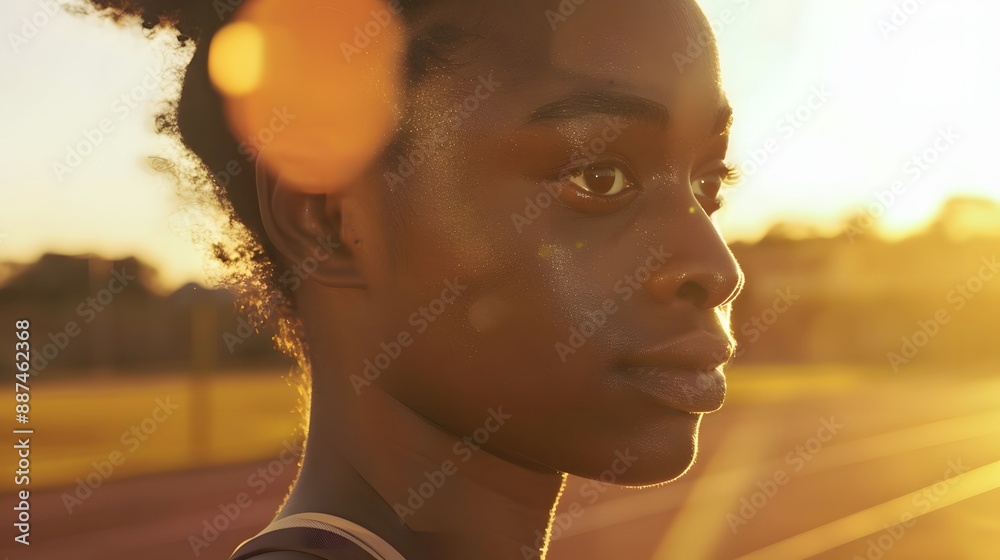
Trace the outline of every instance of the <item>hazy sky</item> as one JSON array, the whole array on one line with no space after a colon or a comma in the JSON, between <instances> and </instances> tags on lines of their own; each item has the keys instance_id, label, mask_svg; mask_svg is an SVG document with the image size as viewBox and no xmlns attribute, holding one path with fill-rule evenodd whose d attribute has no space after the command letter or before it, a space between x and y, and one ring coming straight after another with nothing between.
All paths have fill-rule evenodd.
<instances>
[{"instance_id":1,"label":"hazy sky","mask_svg":"<svg viewBox=\"0 0 1000 560\"><path fill-rule=\"evenodd\" d=\"M992 166L998 144L995 136L1000 120L1000 37L1000 1L976 0L702 0L702 5L718 31L725 84L737 113L730 160L743 165L746 176L721 214L721 224L729 239L755 238L778 220L807 222L833 233L846 216L877 202L879 193L896 186L898 194L885 210L886 233L897 236L922 226L944 199L959 194L986 195L1000 201L1000 183ZM162 56L137 30L123 30L109 23L56 12L49 15L37 0L6 0L0 7L0 123L0 190L0 259L28 260L45 250L74 253L97 251L116 257L134 253L165 269L163 279L168 285L202 277L202 259L183 234L169 180L150 170L148 157L162 153L163 142L151 131ZM95 144L93 151L76 162L66 151L81 142ZM100 137L85 131L105 127Z\"/></svg>"}]
</instances>

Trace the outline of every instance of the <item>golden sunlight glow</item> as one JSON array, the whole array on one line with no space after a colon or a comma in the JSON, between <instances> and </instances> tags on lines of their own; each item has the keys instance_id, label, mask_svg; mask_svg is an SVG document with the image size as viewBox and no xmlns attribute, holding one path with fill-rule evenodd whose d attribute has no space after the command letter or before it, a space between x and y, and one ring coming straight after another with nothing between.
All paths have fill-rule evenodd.
<instances>
[{"instance_id":1,"label":"golden sunlight glow","mask_svg":"<svg viewBox=\"0 0 1000 560\"><path fill-rule=\"evenodd\" d=\"M651 202L677 196L635 197L635 206L611 216L581 216L558 204L533 214L545 186L535 171L565 167L572 143L550 141L520 162L497 150L534 108L572 84L557 72L538 80L508 54L562 38L586 44L541 8L513 34L540 27L541 36L485 38L446 55L458 66L421 72L422 42L451 41L434 33L435 24L462 24L488 37L509 3L440 2L404 21L398 0L200 0L219 30L210 42L179 40L177 28L51 12L43 0L6 0L0 4L8 44L0 49L0 121L9 134L0 134L0 308L30 320L37 355L52 364L31 428L55 436L34 455L37 478L49 497L82 495L96 474L111 487L83 513L103 520L91 536L61 520L39 556L68 557L54 547L109 557L146 557L140 552L194 544L212 519L250 479L219 487L217 472L247 472L301 441L311 388L271 347L290 353L344 341L280 338L304 326L280 300L301 285L312 297L324 289L310 267L329 256L326 238L284 275L261 274L259 247L233 245L245 230L208 200L225 187L246 222L259 225L255 187L295 189L294 198L327 201L322 230L342 234L366 277L394 257L379 253L371 232L393 232L382 199L413 195L413 222L432 243L406 243L414 294L438 276L476 283L466 304L472 331L444 323L404 365L424 364L449 336L485 332L483 310L502 300L521 301L520 271L547 301L552 335L580 330L558 318L595 308L638 275L636 252L661 243L679 256L666 274L708 291L732 261L700 250L725 244L681 201L674 224ZM637 291L630 310L609 319L590 349L615 363L645 336L665 336L697 318L670 320L674 303L726 330L739 345L727 375L726 407L694 423L695 432L681 438L673 413L621 393L595 373L556 396L580 409L617 406L629 413L592 431L598 415L567 432L565 421L539 426L568 445L594 440L574 453L611 469L564 477L548 537L532 529L552 560L735 558L742 560L945 558L995 560L1000 529L1000 180L991 165L1000 149L1000 0L696 0L717 36L722 83L735 115L725 159L743 176L712 219L744 272L738 300L706 310L682 292ZM676 127L659 146L641 146L637 135L606 154L642 169L636 186L688 193L699 152ZM649 457L622 479L618 453L687 453L690 442L698 453L683 477L642 488L618 487L651 471ZM161 422L145 448L104 475L111 453L130 453L122 431L146 426L152 402L172 397L177 419ZM162 501L182 483L198 501L179 501L169 523L129 519L125 488ZM527 310L496 331L509 352L551 360L557 340L529 340ZM562 253L579 252L578 265L609 254L608 270L566 284ZM423 247L446 245L482 221L491 237L475 232L459 258L428 259ZM266 514L300 464L281 459L284 471L252 505ZM183 144L219 132L225 141L202 163ZM532 451L515 427L494 444L510 451ZM204 73L205 46L210 82L192 80L180 105L185 67ZM658 99L660 89L612 80L611 87ZM471 350L463 344L442 358L471 368ZM228 528L231 543L259 517L249 513ZM547 4L584 13L598 2L551 0ZM507 457L486 446L477 461L498 468ZM543 222L520 238L522 212ZM684 59L710 52L690 36ZM415 517L430 527L447 502ZM551 452L538 460L580 474ZM510 405L512 412L534 408L538 395ZM353 363L377 354L373 337ZM440 438L462 438L465 430L438 430ZM398 297L381 308L410 312ZM472 465L456 479L481 480ZM674 92L700 77L683 73ZM536 248L543 265L522 265ZM501 86L489 101L476 88ZM467 101L486 111L468 120ZM685 33L673 22L664 22L663 33ZM607 55L601 68L629 62ZM222 283L239 299L208 289ZM446 493L475 488L458 480ZM107 300L121 280L129 291ZM407 133L430 140L406 145ZM670 111L683 104L663 94ZM386 149L398 133L402 150ZM701 388L678 384L687 397Z\"/></svg>"},{"instance_id":2,"label":"golden sunlight glow","mask_svg":"<svg viewBox=\"0 0 1000 560\"><path fill-rule=\"evenodd\" d=\"M260 31L266 48L258 88L245 96L225 90L227 115L237 137L255 153L267 150L262 162L288 185L307 192L332 192L364 171L389 140L398 115L404 31L398 15L379 0L368 0L344 3L335 9L320 0L297 3L294 10L281 0L257 0L245 4L237 16L244 24Z\"/></svg>"},{"instance_id":3,"label":"golden sunlight glow","mask_svg":"<svg viewBox=\"0 0 1000 560\"><path fill-rule=\"evenodd\" d=\"M848 221L868 234L896 239L924 230L932 223L945 201L957 196L987 198L1000 202L1000 185L988 162L995 160L996 128L1000 115L995 99L1000 86L1000 41L993 27L1000 14L1000 3L963 0L944 2L901 2L894 0L803 1L794 3L699 0L717 32L722 59L723 81L736 114L729 157L743 172L744 179L719 215L724 232L756 239L778 222L808 224L827 236L844 232Z\"/></svg>"},{"instance_id":4,"label":"golden sunlight glow","mask_svg":"<svg viewBox=\"0 0 1000 560\"><path fill-rule=\"evenodd\" d=\"M213 84L224 94L230 96L243 96L253 91L259 86L264 70L265 43L264 36L255 24L244 22L238 22L226 26L219 31L212 40L209 53L208 68Z\"/></svg>"},{"instance_id":5,"label":"golden sunlight glow","mask_svg":"<svg viewBox=\"0 0 1000 560\"><path fill-rule=\"evenodd\" d=\"M737 560L795 560L811 557L879 531L888 526L899 523L901 518L908 515L908 519L914 519L1000 488L1000 461L954 476L946 482L952 487L949 492L927 507L927 511L913 513L912 495L932 490L934 485L919 489L894 499L847 516L745 555Z\"/></svg>"},{"instance_id":6,"label":"golden sunlight glow","mask_svg":"<svg viewBox=\"0 0 1000 560\"><path fill-rule=\"evenodd\" d=\"M758 473L754 469L736 468L741 465L752 464L763 460L769 448L771 431L759 421L746 421L739 423L725 435L714 455L708 457L706 469L692 484L692 488L679 508L677 517L666 530L652 558L710 558L716 543L716 534L702 529L711 525L715 520L724 518L731 503L718 497L735 495L753 484Z\"/></svg>"}]
</instances>

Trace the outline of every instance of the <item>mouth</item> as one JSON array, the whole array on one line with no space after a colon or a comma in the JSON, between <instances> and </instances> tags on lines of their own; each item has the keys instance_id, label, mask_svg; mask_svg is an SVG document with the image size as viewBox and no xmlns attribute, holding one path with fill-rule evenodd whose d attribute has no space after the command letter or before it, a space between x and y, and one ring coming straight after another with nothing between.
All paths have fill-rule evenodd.
<instances>
[{"instance_id":1,"label":"mouth","mask_svg":"<svg viewBox=\"0 0 1000 560\"><path fill-rule=\"evenodd\" d=\"M627 369L617 372L617 377L625 384L651 398L658 403L670 408L691 413L708 413L720 409L724 403L726 391L726 379L721 367L710 370L689 370L666 367L641 367Z\"/></svg>"},{"instance_id":2,"label":"mouth","mask_svg":"<svg viewBox=\"0 0 1000 560\"><path fill-rule=\"evenodd\" d=\"M733 356L734 346L730 336L705 331L695 331L648 350L629 360L624 367L615 372L614 377L623 384L643 394L658 404L674 409L691 413L708 413L720 409L724 403L726 392L726 379L722 368Z\"/></svg>"}]
</instances>

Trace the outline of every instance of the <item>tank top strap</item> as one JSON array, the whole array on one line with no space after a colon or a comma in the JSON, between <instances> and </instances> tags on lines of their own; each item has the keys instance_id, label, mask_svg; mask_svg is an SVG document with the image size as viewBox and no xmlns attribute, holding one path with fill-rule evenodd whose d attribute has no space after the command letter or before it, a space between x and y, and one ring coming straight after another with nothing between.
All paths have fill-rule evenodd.
<instances>
[{"instance_id":1,"label":"tank top strap","mask_svg":"<svg viewBox=\"0 0 1000 560\"><path fill-rule=\"evenodd\" d=\"M255 536L242 543L232 555L229 560L250 560L265 553L283 551L300 552L324 560L405 560L395 549L379 536L352 522L336 516L311 512L292 515L275 521Z\"/></svg>"}]
</instances>

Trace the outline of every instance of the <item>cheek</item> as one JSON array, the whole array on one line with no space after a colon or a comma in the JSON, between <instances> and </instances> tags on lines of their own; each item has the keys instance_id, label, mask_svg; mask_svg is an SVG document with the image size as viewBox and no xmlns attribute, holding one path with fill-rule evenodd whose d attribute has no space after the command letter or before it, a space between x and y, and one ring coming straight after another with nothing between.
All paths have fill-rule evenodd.
<instances>
[{"instance_id":1,"label":"cheek","mask_svg":"<svg viewBox=\"0 0 1000 560\"><path fill-rule=\"evenodd\" d=\"M578 301L588 280L567 268L572 262L559 250L546 257L537 256L538 249L530 243L512 248L513 257L464 259L452 252L435 250L442 245L431 243L417 247L408 242L408 250L421 253L422 257L408 258L412 265L399 269L395 286L381 293L393 301L385 317L386 337L394 333L402 322L413 332L414 344L398 363L405 377L394 388L418 396L433 384L436 394L449 393L442 405L468 402L468 395L482 394L506 400L531 400L518 388L530 388L533 394L552 393L564 388L568 373L581 375L581 363L567 364L558 353L557 343L567 338L578 310L587 306ZM431 305L448 283L459 286L460 294L450 303ZM437 398L425 393L420 399ZM499 238L493 245L505 243Z\"/></svg>"},{"instance_id":2,"label":"cheek","mask_svg":"<svg viewBox=\"0 0 1000 560\"><path fill-rule=\"evenodd\" d=\"M502 329L508 324L514 313L513 303L499 293L492 293L479 298L470 305L468 311L468 323L477 333L487 335Z\"/></svg>"},{"instance_id":3,"label":"cheek","mask_svg":"<svg viewBox=\"0 0 1000 560\"><path fill-rule=\"evenodd\" d=\"M538 366L522 365L530 369L571 367L559 352L557 346L570 336L571 329L586 321L600 305L602 297L597 288L602 285L588 268L581 265L582 260L572 249L533 241L526 238L518 253L519 258L505 261L487 277L477 279L475 295L469 299L465 316L470 338L483 349L490 349L505 361L531 359Z\"/></svg>"},{"instance_id":4,"label":"cheek","mask_svg":"<svg viewBox=\"0 0 1000 560\"><path fill-rule=\"evenodd\" d=\"M582 266L578 248L573 248L562 245L547 244L542 246L538 257L539 265L551 290L553 304L563 315L563 320L574 325L585 316L592 304L599 303L600 299L598 288L602 283L594 276L593 268Z\"/></svg>"},{"instance_id":5,"label":"cheek","mask_svg":"<svg viewBox=\"0 0 1000 560\"><path fill-rule=\"evenodd\" d=\"M487 270L489 274L453 278L449 281L462 284L463 292L451 303L432 307L423 301L434 295L407 295L407 305L400 305L398 317L413 316L408 327L413 335L413 343L393 365L393 374L384 376L385 388L407 405L459 433L481 421L482 412L491 406L505 406L537 426L552 414L570 418L580 406L601 401L600 373L605 369L601 332L567 354L572 329L589 308L590 298L583 289L591 281L557 265L570 263L569 256L556 251L549 259L538 257L528 266L513 261ZM410 278L412 271L400 271Z\"/></svg>"}]
</instances>

